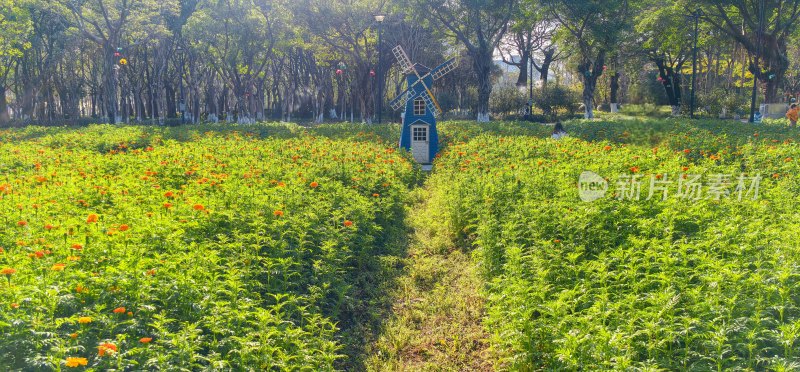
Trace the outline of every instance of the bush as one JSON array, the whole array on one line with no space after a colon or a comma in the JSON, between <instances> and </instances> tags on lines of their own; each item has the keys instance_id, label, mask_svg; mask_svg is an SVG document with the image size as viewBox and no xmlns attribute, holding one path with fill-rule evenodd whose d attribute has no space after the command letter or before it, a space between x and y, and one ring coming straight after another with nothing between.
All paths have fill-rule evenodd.
<instances>
[{"instance_id":1,"label":"bush","mask_svg":"<svg viewBox=\"0 0 800 372\"><path fill-rule=\"evenodd\" d=\"M640 104L669 105L669 103L663 84L657 81L658 73L655 71L647 71L641 73L637 79L633 79L628 94L628 101L631 103Z\"/></svg>"},{"instance_id":2,"label":"bush","mask_svg":"<svg viewBox=\"0 0 800 372\"><path fill-rule=\"evenodd\" d=\"M493 89L490 99L490 111L501 119L512 115L518 115L519 113L524 111L527 104L527 96L520 89L513 85L504 85Z\"/></svg>"},{"instance_id":3,"label":"bush","mask_svg":"<svg viewBox=\"0 0 800 372\"><path fill-rule=\"evenodd\" d=\"M581 98L579 93L561 86L551 86L537 90L534 94L534 103L538 108L542 110L545 115L550 117L554 121L563 116L571 116L580 106L580 102Z\"/></svg>"},{"instance_id":4,"label":"bush","mask_svg":"<svg viewBox=\"0 0 800 372\"><path fill-rule=\"evenodd\" d=\"M697 111L704 113L710 116L717 117L723 113L723 109L727 110L725 115L729 117L735 114L743 116L749 113L750 101L748 97L737 93L719 88L721 89L715 89L709 93L699 92L696 97L696 102ZM688 101L685 106L688 108Z\"/></svg>"}]
</instances>

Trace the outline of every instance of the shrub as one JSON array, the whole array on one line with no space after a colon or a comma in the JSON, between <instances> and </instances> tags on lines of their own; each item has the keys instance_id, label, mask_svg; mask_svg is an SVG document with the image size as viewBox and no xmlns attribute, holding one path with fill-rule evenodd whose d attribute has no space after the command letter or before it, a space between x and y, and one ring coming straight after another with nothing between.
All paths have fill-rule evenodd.
<instances>
[{"instance_id":1,"label":"shrub","mask_svg":"<svg viewBox=\"0 0 800 372\"><path fill-rule=\"evenodd\" d=\"M577 92L561 86L547 86L546 88L538 89L534 94L534 103L538 108L542 110L545 115L550 117L553 121L557 120L561 117L570 116L580 107L581 95Z\"/></svg>"},{"instance_id":2,"label":"shrub","mask_svg":"<svg viewBox=\"0 0 800 372\"><path fill-rule=\"evenodd\" d=\"M502 85L504 86L495 87L490 98L490 110L492 114L496 115L500 118L504 118L509 116L518 115L525 110L527 103L527 95L514 85Z\"/></svg>"}]
</instances>

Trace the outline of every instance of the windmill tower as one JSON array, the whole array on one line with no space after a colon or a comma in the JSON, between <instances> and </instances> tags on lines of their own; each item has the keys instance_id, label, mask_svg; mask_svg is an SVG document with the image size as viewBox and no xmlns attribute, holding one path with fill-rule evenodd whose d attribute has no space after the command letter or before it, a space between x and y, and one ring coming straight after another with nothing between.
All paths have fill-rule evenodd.
<instances>
[{"instance_id":1,"label":"windmill tower","mask_svg":"<svg viewBox=\"0 0 800 372\"><path fill-rule=\"evenodd\" d=\"M412 63L400 45L393 49L394 54L407 77L407 89L389 103L395 111L405 106L400 143L400 147L409 150L417 162L421 164L430 164L438 151L438 136L436 128L436 117L441 114L441 109L431 90L433 82L441 78L456 67L455 59L450 59L432 70L425 66Z\"/></svg>"}]
</instances>

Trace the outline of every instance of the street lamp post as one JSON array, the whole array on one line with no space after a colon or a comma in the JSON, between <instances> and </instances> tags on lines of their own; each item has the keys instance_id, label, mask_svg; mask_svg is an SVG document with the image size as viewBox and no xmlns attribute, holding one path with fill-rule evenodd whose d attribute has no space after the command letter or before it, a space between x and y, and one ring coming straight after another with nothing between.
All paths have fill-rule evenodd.
<instances>
[{"instance_id":1,"label":"street lamp post","mask_svg":"<svg viewBox=\"0 0 800 372\"><path fill-rule=\"evenodd\" d=\"M180 58L181 60L181 64L179 76L180 102L179 106L181 113L181 124L185 124L185 111L186 107L185 102L185 95L183 81L183 74L185 66L185 56L183 52L184 51L182 47L178 45L177 51L181 54Z\"/></svg>"},{"instance_id":2,"label":"street lamp post","mask_svg":"<svg viewBox=\"0 0 800 372\"><path fill-rule=\"evenodd\" d=\"M385 15L375 15L374 19L378 24L378 58L376 71L377 85L376 101L377 109L377 123L381 125L382 119L382 101L383 95L382 91L383 79L383 74L381 69L383 56L382 39L383 23L385 19Z\"/></svg>"},{"instance_id":3,"label":"street lamp post","mask_svg":"<svg viewBox=\"0 0 800 372\"><path fill-rule=\"evenodd\" d=\"M528 111L528 117L530 121L533 121L533 71L534 67L533 54L531 53L529 57L529 62L528 60L529 66L529 90Z\"/></svg>"},{"instance_id":4,"label":"street lamp post","mask_svg":"<svg viewBox=\"0 0 800 372\"><path fill-rule=\"evenodd\" d=\"M694 20L693 51L692 78L692 82L690 104L690 117L694 119L695 105L696 79L697 71L697 50L699 27L699 19L703 14L702 10L698 9L691 14Z\"/></svg>"},{"instance_id":5,"label":"street lamp post","mask_svg":"<svg viewBox=\"0 0 800 372\"><path fill-rule=\"evenodd\" d=\"M751 95L751 99L749 123L755 123L755 112L758 84L758 75L756 69L760 69L760 55L762 51L762 44L764 17L764 0L760 0L759 17L759 27L757 32L758 46L758 52L755 57L755 62L753 68L753 86Z\"/></svg>"}]
</instances>

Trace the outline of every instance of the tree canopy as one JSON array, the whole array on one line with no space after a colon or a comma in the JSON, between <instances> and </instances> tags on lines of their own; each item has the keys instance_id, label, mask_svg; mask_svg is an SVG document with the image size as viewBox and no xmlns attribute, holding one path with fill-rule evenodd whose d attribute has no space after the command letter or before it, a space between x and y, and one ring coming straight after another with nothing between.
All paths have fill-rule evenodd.
<instances>
[{"instance_id":1,"label":"tree canopy","mask_svg":"<svg viewBox=\"0 0 800 372\"><path fill-rule=\"evenodd\" d=\"M581 92L586 117L592 117L595 106L622 99L670 104L679 115L688 94L693 52L697 52L697 92L704 107L714 105L714 92L721 91L743 102L747 86L757 85L759 101L777 102L799 93L792 65L796 65L800 0L745 1L585 0L297 0L0 0L0 109L0 121L60 123L82 119L114 122L145 121L160 123L172 120L249 122L268 119L372 121L381 106L386 117L400 118L384 104L402 90L403 74L390 50L401 44L416 62L434 64L457 55L460 67L433 88L447 115L468 115L485 122L493 112L490 99L505 74L513 74L518 96L526 95L531 71L540 75L531 85L543 89L554 83ZM387 86L380 98L376 96L378 86ZM695 36L693 15L697 15L698 32ZM374 16L385 15L381 23Z\"/></svg>"}]
</instances>

